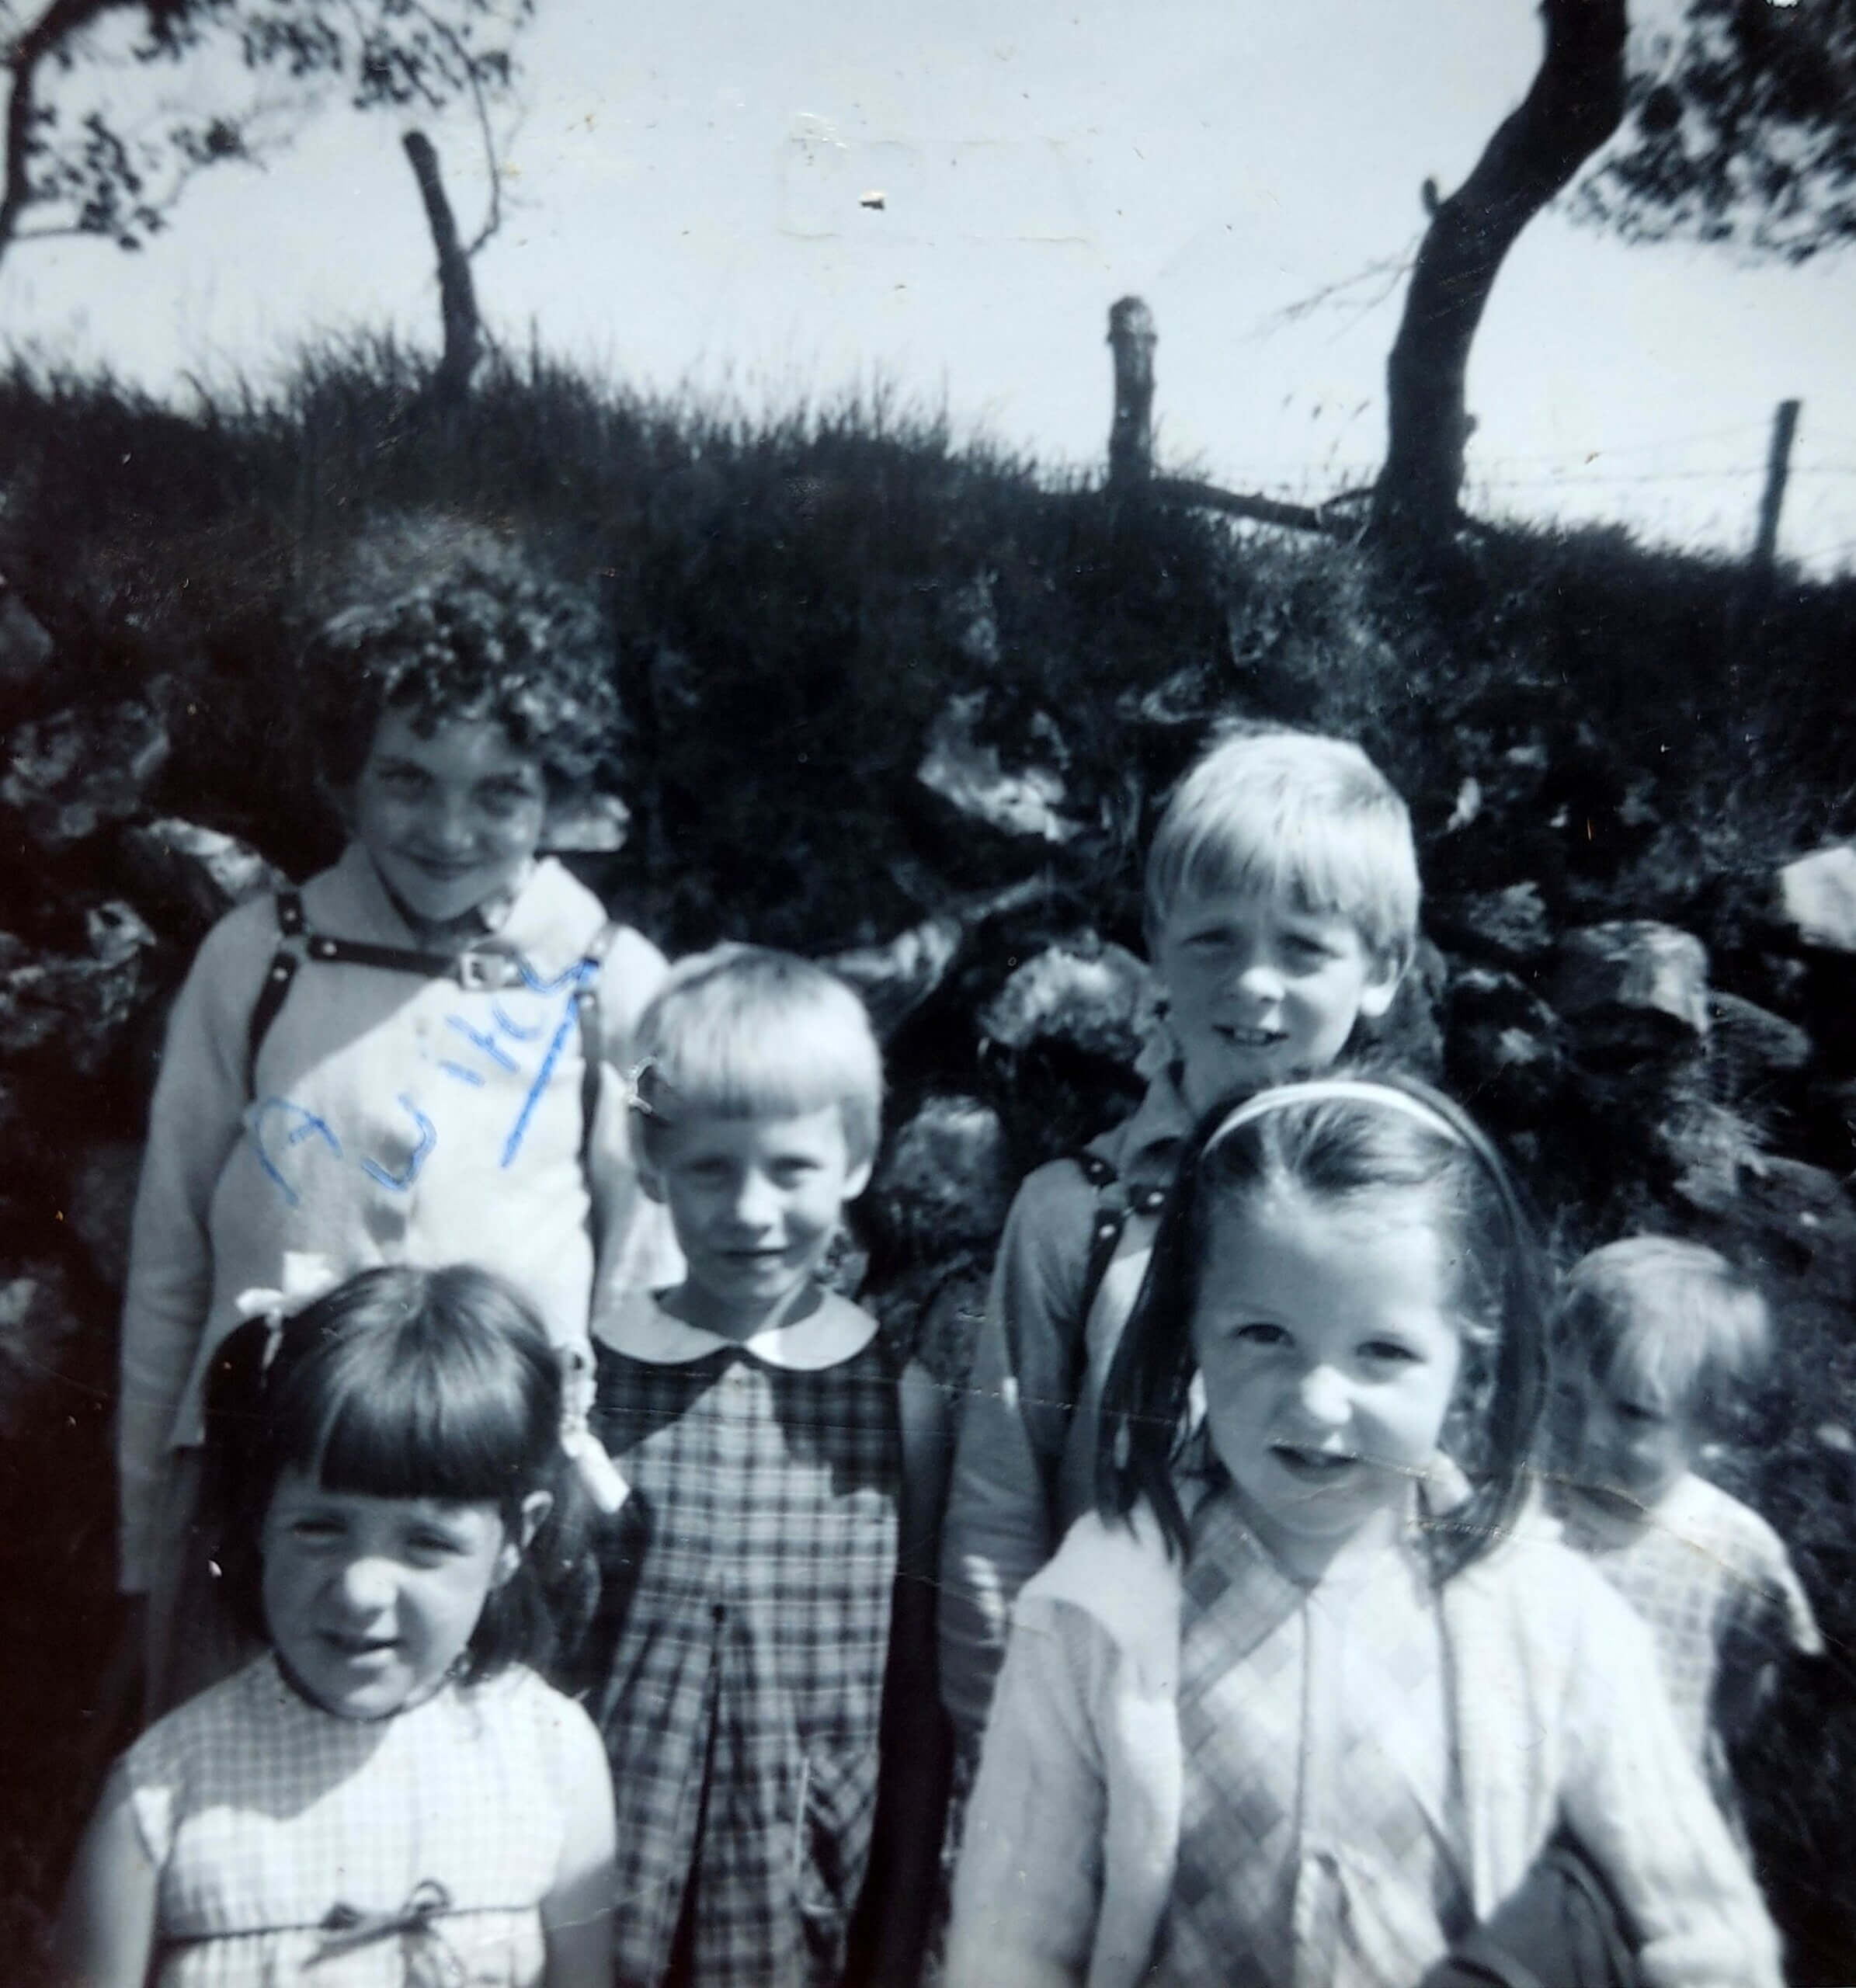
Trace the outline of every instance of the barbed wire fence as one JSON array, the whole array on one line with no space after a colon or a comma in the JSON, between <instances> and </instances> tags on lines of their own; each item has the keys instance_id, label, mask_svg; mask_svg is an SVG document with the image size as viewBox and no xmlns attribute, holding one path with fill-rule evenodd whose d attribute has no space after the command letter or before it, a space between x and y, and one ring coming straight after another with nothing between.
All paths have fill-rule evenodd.
<instances>
[{"instance_id":1,"label":"barbed wire fence","mask_svg":"<svg viewBox=\"0 0 1856 1988\"><path fill-rule=\"evenodd\" d=\"M1591 450L1524 451L1500 455L1475 470L1468 481L1472 494L1500 511L1502 492L1555 492L1569 496L1611 488L1639 490L1712 485L1724 495L1744 489L1753 503L1747 558L1750 582L1758 586L1774 571L1783 502L1789 485L1838 485L1856 478L1856 437L1835 433L1817 440L1818 459L1793 462L1801 402L1781 401L1770 423L1746 420ZM1228 464L1228 473L1256 487L1244 492L1197 478L1160 474L1153 461L1152 418L1157 328L1145 301L1131 295L1110 307L1108 341L1114 359L1115 395L1108 457L1109 488L1214 510L1255 523L1349 537L1358 532L1382 464L1377 458L1350 460L1330 454L1320 466L1329 494L1310 498L1307 461L1242 457ZM1740 444L1723 464L1657 467L1653 458L1724 442ZM1840 562L1856 546L1854 538L1813 548L1813 561ZM1356 280L1395 278L1400 260L1394 256ZM1277 315L1286 323L1305 313L1298 308ZM1325 291L1305 308L1332 301Z\"/></svg>"}]
</instances>

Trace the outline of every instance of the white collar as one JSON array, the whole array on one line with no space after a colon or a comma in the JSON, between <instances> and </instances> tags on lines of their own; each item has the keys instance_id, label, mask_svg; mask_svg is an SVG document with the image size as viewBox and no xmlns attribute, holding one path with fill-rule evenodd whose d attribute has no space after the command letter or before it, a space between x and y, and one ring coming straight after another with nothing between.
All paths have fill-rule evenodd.
<instances>
[{"instance_id":1,"label":"white collar","mask_svg":"<svg viewBox=\"0 0 1856 1988\"><path fill-rule=\"evenodd\" d=\"M656 1294L634 1291L594 1325L595 1335L605 1346L627 1357L646 1364L666 1366L690 1364L725 1348L739 1350L765 1366L793 1371L820 1371L845 1363L864 1350L877 1333L877 1322L868 1313L832 1292L821 1291L817 1309L794 1322L765 1328L744 1341L737 1341L676 1318L665 1310Z\"/></svg>"}]
</instances>

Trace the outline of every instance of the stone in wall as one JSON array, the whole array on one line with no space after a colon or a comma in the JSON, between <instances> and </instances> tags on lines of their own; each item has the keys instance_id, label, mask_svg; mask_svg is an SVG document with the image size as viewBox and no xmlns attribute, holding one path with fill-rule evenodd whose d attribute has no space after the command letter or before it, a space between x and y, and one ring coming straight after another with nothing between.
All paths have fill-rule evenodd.
<instances>
[{"instance_id":1,"label":"stone in wall","mask_svg":"<svg viewBox=\"0 0 1856 1988\"><path fill-rule=\"evenodd\" d=\"M1016 968L977 1018L982 1038L1000 1048L1020 1051L1037 1041L1060 1041L1083 1052L1132 1068L1155 1025L1156 984L1148 965L1126 949L1087 931L1048 947Z\"/></svg>"},{"instance_id":2,"label":"stone in wall","mask_svg":"<svg viewBox=\"0 0 1856 1988\"><path fill-rule=\"evenodd\" d=\"M1446 1072L1449 1085L1472 1111L1487 1113L1503 1124L1533 1124L1548 1115L1560 1103L1569 1072L1566 1027L1558 1014L1513 974L1491 966L1460 966L1451 976L1447 996Z\"/></svg>"},{"instance_id":3,"label":"stone in wall","mask_svg":"<svg viewBox=\"0 0 1856 1988\"><path fill-rule=\"evenodd\" d=\"M1067 791L1059 765L1066 753L1055 726L1045 713L1035 714L1027 728L1026 750L1037 757L1019 766L1006 765L999 745L982 737L988 693L980 691L955 696L948 701L931 728L916 778L961 814L1007 835L1062 845L1078 833L1082 824L1062 812Z\"/></svg>"},{"instance_id":4,"label":"stone in wall","mask_svg":"<svg viewBox=\"0 0 1856 1988\"><path fill-rule=\"evenodd\" d=\"M92 907L85 914L88 951L82 955L36 953L12 934L0 933L0 1056L11 1061L22 1057L56 1055L64 1068L79 1076L94 1077L105 1067L134 1010L140 987L141 955L155 944L154 934L129 905L113 899Z\"/></svg>"},{"instance_id":5,"label":"stone in wall","mask_svg":"<svg viewBox=\"0 0 1856 1988\"><path fill-rule=\"evenodd\" d=\"M1740 996L1712 990L1708 998L1711 1022L1707 1060L1710 1091L1717 1101L1742 1111L1768 1131L1792 1114L1799 1079L1813 1059L1813 1041L1806 1030Z\"/></svg>"},{"instance_id":6,"label":"stone in wall","mask_svg":"<svg viewBox=\"0 0 1856 1988\"><path fill-rule=\"evenodd\" d=\"M1493 891L1468 893L1427 913L1427 920L1452 948L1479 960L1520 971L1541 961L1553 949L1553 933L1538 885L1529 880Z\"/></svg>"},{"instance_id":7,"label":"stone in wall","mask_svg":"<svg viewBox=\"0 0 1856 1988\"><path fill-rule=\"evenodd\" d=\"M1556 1009L1575 1025L1583 1049L1608 1046L1634 1052L1649 1028L1653 1038L1705 1040L1710 1028L1707 950L1698 937L1674 926L1642 919L1614 921L1573 929L1562 936L1546 992Z\"/></svg>"},{"instance_id":8,"label":"stone in wall","mask_svg":"<svg viewBox=\"0 0 1856 1988\"><path fill-rule=\"evenodd\" d=\"M35 845L53 852L85 839L104 826L131 818L142 812L146 795L169 755L169 737L160 718L149 704L132 699L102 707L75 707L16 727L6 739L7 771L0 779L0 801L19 813Z\"/></svg>"},{"instance_id":9,"label":"stone in wall","mask_svg":"<svg viewBox=\"0 0 1856 1988\"><path fill-rule=\"evenodd\" d=\"M1003 1225L1012 1190L1004 1128L996 1111L976 1098L957 1095L930 1097L892 1139L870 1194L874 1213L891 1242L929 1257L962 1246L989 1247Z\"/></svg>"},{"instance_id":10,"label":"stone in wall","mask_svg":"<svg viewBox=\"0 0 1856 1988\"><path fill-rule=\"evenodd\" d=\"M1856 954L1856 843L1842 843L1816 850L1784 867L1778 874L1777 886L1780 919L1801 944Z\"/></svg>"},{"instance_id":11,"label":"stone in wall","mask_svg":"<svg viewBox=\"0 0 1856 1988\"><path fill-rule=\"evenodd\" d=\"M204 930L239 902L282 887L285 878L258 851L233 836L178 818L164 816L124 829L119 845L127 879L151 911L177 913L190 932Z\"/></svg>"},{"instance_id":12,"label":"stone in wall","mask_svg":"<svg viewBox=\"0 0 1856 1988\"><path fill-rule=\"evenodd\" d=\"M1731 1227L1800 1289L1845 1312L1856 1303L1856 1211L1840 1180L1826 1170L1779 1154L1750 1156L1741 1170L1738 1194L1730 1214Z\"/></svg>"},{"instance_id":13,"label":"stone in wall","mask_svg":"<svg viewBox=\"0 0 1856 1988\"><path fill-rule=\"evenodd\" d=\"M878 1037L885 1040L940 989L966 936L961 919L951 912L930 917L884 944L856 948L833 955L823 963L857 990L865 1003Z\"/></svg>"}]
</instances>

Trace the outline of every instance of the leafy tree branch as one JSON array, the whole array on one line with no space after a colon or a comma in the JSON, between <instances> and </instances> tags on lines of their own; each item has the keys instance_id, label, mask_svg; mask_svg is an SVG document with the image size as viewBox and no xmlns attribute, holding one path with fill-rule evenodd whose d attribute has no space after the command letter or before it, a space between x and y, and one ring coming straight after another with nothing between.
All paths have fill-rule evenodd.
<instances>
[{"instance_id":1,"label":"leafy tree branch","mask_svg":"<svg viewBox=\"0 0 1856 1988\"><path fill-rule=\"evenodd\" d=\"M471 250L488 238L500 219L500 178L488 103L511 79L510 39L531 15L533 0L51 0L30 14L0 3L0 46L8 92L0 178L0 260L16 242L57 235L92 235L134 248L159 230L192 178L208 167L235 161L253 162L279 141L279 131L313 107L301 95L286 118L274 97L245 110L174 122L153 137L139 134L107 101L68 116L57 100L74 78L103 72L99 33L116 19L134 19L140 31L129 52L137 65L182 64L210 45L231 46L248 72L279 78L301 93L339 85L356 109L437 109L468 94L484 138L491 182L491 212Z\"/></svg>"}]
</instances>

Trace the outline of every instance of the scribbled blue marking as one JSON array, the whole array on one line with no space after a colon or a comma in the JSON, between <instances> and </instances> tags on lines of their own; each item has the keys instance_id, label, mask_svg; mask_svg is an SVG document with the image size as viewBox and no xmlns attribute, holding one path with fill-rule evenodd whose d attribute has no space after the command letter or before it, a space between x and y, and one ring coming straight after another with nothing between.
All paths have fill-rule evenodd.
<instances>
[{"instance_id":1,"label":"scribbled blue marking","mask_svg":"<svg viewBox=\"0 0 1856 1988\"><path fill-rule=\"evenodd\" d=\"M380 1185L398 1192L410 1190L436 1142L436 1131L432 1122L405 1093L398 1093L396 1101L413 1117L420 1136L408 1159L404 1173L394 1176L370 1158L361 1160L362 1170Z\"/></svg>"},{"instance_id":2,"label":"scribbled blue marking","mask_svg":"<svg viewBox=\"0 0 1856 1988\"><path fill-rule=\"evenodd\" d=\"M454 1013L446 1017L447 1026L464 1037L506 1070L513 1072L520 1069L516 1061L502 1045L493 1035L474 1028L464 1017Z\"/></svg>"},{"instance_id":3,"label":"scribbled blue marking","mask_svg":"<svg viewBox=\"0 0 1856 1988\"><path fill-rule=\"evenodd\" d=\"M564 1046L577 1021L580 985L597 969L591 962L579 961L569 978L572 983L560 1019L546 1050L535 1078L525 1097L504 1146L500 1163L502 1168L509 1169L516 1157L537 1106L550 1080Z\"/></svg>"},{"instance_id":4,"label":"scribbled blue marking","mask_svg":"<svg viewBox=\"0 0 1856 1988\"><path fill-rule=\"evenodd\" d=\"M263 1135L264 1121L269 1114L279 1111L296 1114L300 1121L283 1139L285 1150L293 1149L308 1138L320 1138L338 1161L343 1156L340 1141L325 1121L307 1108L282 1097L268 1097L256 1105L251 1124L254 1151L261 1169L276 1186L289 1208L301 1207L301 1197L276 1165L267 1150Z\"/></svg>"},{"instance_id":5,"label":"scribbled blue marking","mask_svg":"<svg viewBox=\"0 0 1856 1988\"><path fill-rule=\"evenodd\" d=\"M525 1027L509 1017L499 1003L492 1002L491 1010L492 1017L497 1026L516 1040L522 1041L531 1041L539 1037L543 1030L540 1024Z\"/></svg>"},{"instance_id":6,"label":"scribbled blue marking","mask_svg":"<svg viewBox=\"0 0 1856 1988\"><path fill-rule=\"evenodd\" d=\"M485 1080L480 1072L448 1060L441 1060L438 1067L442 1072L474 1087L482 1087Z\"/></svg>"},{"instance_id":7,"label":"scribbled blue marking","mask_svg":"<svg viewBox=\"0 0 1856 1988\"><path fill-rule=\"evenodd\" d=\"M597 972L597 964L581 958L553 978L542 978L520 954L514 961L523 982L530 991L545 994L554 993L565 988L577 989L590 971Z\"/></svg>"}]
</instances>

